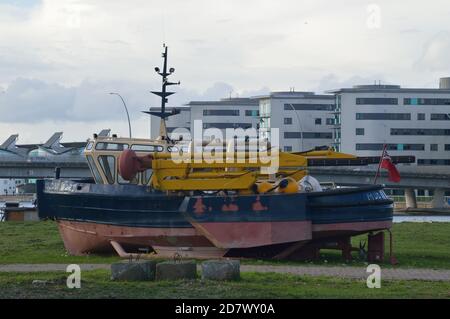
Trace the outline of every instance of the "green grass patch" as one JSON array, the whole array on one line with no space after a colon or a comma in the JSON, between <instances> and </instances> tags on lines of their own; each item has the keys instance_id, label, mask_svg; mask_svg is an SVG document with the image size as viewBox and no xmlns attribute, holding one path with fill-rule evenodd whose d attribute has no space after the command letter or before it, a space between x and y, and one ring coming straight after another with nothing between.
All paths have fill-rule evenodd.
<instances>
[{"instance_id":1,"label":"green grass patch","mask_svg":"<svg viewBox=\"0 0 450 319\"><path fill-rule=\"evenodd\" d=\"M68 255L61 240L56 223L51 221L43 222L8 222L0 223L0 264L25 263L110 263L120 259L114 255L105 256L99 255L75 256ZM400 263L397 267L450 269L450 223L402 223L394 225L392 230L394 235L394 253ZM323 250L319 261L309 262L246 260L242 260L242 263L253 264L288 264L311 265L340 265L344 264L356 266L365 265L365 261L359 260L357 252L353 253L354 261L345 263L337 251ZM353 237L353 245L358 247L360 240L367 240L367 235ZM389 240L386 235L386 260L387 258ZM390 267L389 263L385 262L384 267Z\"/></svg>"},{"instance_id":2,"label":"green grass patch","mask_svg":"<svg viewBox=\"0 0 450 319\"><path fill-rule=\"evenodd\" d=\"M98 255L76 256L70 256L65 249L61 238L58 229L56 222L50 221L42 221L38 222L0 222L0 264L25 263L111 263L120 259L116 256L102 256Z\"/></svg>"},{"instance_id":3,"label":"green grass patch","mask_svg":"<svg viewBox=\"0 0 450 319\"><path fill-rule=\"evenodd\" d=\"M200 280L136 282L117 282L111 281L109 271L102 270L82 272L81 289L67 289L66 284L67 274L63 272L29 273L0 273L0 298L115 298L260 298L450 298L450 282L404 281L383 281L380 289L368 289L365 280L340 279L327 277L315 277L268 273L243 273L240 281L231 282L217 282ZM47 284L39 287L32 284L33 280L47 280Z\"/></svg>"},{"instance_id":4,"label":"green grass patch","mask_svg":"<svg viewBox=\"0 0 450 319\"><path fill-rule=\"evenodd\" d=\"M389 265L389 236L387 232L385 235L385 261L382 267L389 268L393 267L410 268L419 268L450 269L450 223L397 223L392 227L394 254L400 264L395 266ZM320 260L308 262L250 260L243 261L244 263L257 264L288 264L332 266L340 265L357 266L362 266L367 265L367 261L359 259L358 252L352 252L353 260L346 262L342 259L340 251L332 250L321 250ZM361 241L367 242L367 235L352 237L352 245L358 248Z\"/></svg>"}]
</instances>

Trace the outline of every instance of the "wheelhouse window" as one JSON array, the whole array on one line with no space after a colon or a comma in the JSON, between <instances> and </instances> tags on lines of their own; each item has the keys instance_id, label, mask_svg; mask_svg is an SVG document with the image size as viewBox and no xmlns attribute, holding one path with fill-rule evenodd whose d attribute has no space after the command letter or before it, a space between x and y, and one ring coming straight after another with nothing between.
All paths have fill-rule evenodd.
<instances>
[{"instance_id":1,"label":"wheelhouse window","mask_svg":"<svg viewBox=\"0 0 450 319\"><path fill-rule=\"evenodd\" d=\"M88 155L87 158L88 164L93 175L94 179L97 184L103 184L103 181L99 172L96 165L95 164L93 159L92 156Z\"/></svg>"},{"instance_id":2,"label":"wheelhouse window","mask_svg":"<svg viewBox=\"0 0 450 319\"><path fill-rule=\"evenodd\" d=\"M146 185L149 183L151 178L153 174L153 170L152 169L148 169L143 172L143 184Z\"/></svg>"},{"instance_id":3,"label":"wheelhouse window","mask_svg":"<svg viewBox=\"0 0 450 319\"><path fill-rule=\"evenodd\" d=\"M93 146L93 142L89 142L86 146L86 150L91 150Z\"/></svg>"},{"instance_id":4,"label":"wheelhouse window","mask_svg":"<svg viewBox=\"0 0 450 319\"><path fill-rule=\"evenodd\" d=\"M123 179L121 175L119 174L117 174L117 179L119 184L138 184L139 182L139 175L140 177L142 173L139 173L130 181Z\"/></svg>"},{"instance_id":5,"label":"wheelhouse window","mask_svg":"<svg viewBox=\"0 0 450 319\"><path fill-rule=\"evenodd\" d=\"M163 151L163 147L159 145L143 145L135 144L133 145L132 145L131 149L138 152L161 152Z\"/></svg>"},{"instance_id":6,"label":"wheelhouse window","mask_svg":"<svg viewBox=\"0 0 450 319\"><path fill-rule=\"evenodd\" d=\"M98 142L95 148L97 150L117 151L122 151L129 148L127 144L118 143L114 143L100 142L99 144Z\"/></svg>"},{"instance_id":7,"label":"wheelhouse window","mask_svg":"<svg viewBox=\"0 0 450 319\"><path fill-rule=\"evenodd\" d=\"M115 157L110 155L100 155L99 157L98 155L98 160L105 176L109 184L114 184L115 182L116 169L115 166Z\"/></svg>"}]
</instances>

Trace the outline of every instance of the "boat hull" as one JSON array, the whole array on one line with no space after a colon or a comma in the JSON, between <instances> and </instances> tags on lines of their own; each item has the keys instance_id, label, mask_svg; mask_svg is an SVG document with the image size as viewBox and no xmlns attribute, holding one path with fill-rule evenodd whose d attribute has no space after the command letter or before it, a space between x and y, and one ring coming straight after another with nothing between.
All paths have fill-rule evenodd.
<instances>
[{"instance_id":1,"label":"boat hull","mask_svg":"<svg viewBox=\"0 0 450 319\"><path fill-rule=\"evenodd\" d=\"M69 253L76 255L112 251L111 241L116 242L128 249L144 248L155 251L162 256L171 256L176 253L188 257L219 257L231 252L238 255L242 252L256 250L266 256L268 251L276 252L291 247L299 247L304 243L325 238L346 237L362 233L390 228L392 224L392 202L385 195L381 186L376 186L311 193L221 196L169 196L160 192L154 192L143 186L131 185L102 185L56 180L41 180L37 182L38 200L38 209L40 218L51 218L57 220L62 238Z\"/></svg>"},{"instance_id":2,"label":"boat hull","mask_svg":"<svg viewBox=\"0 0 450 319\"><path fill-rule=\"evenodd\" d=\"M312 224L313 239L344 236L352 236L373 231L388 229L392 228L393 212L393 203L384 192L382 186L375 185L356 188L341 189L308 194L307 207Z\"/></svg>"},{"instance_id":3,"label":"boat hull","mask_svg":"<svg viewBox=\"0 0 450 319\"><path fill-rule=\"evenodd\" d=\"M228 198L213 196L189 197L184 200L181 210L192 225L218 247L225 248L247 248L274 245L285 243L303 242L326 237L334 237L351 236L366 232L390 228L392 224L393 212L392 202L385 194L381 186L369 186L358 188L340 189L314 193L303 193L237 196ZM234 206L235 211L230 211L230 205Z\"/></svg>"},{"instance_id":4,"label":"boat hull","mask_svg":"<svg viewBox=\"0 0 450 319\"><path fill-rule=\"evenodd\" d=\"M215 246L187 222L178 209L184 197L168 196L164 193L150 192L146 187L134 185L100 185L58 180L39 180L37 184L38 204L38 212L41 219L49 218L57 220L61 236L69 253L75 255L91 253L112 251L111 241L115 241L126 247L150 249L157 245L159 252L164 252L164 248L179 247L203 247L207 249Z\"/></svg>"},{"instance_id":5,"label":"boat hull","mask_svg":"<svg viewBox=\"0 0 450 319\"><path fill-rule=\"evenodd\" d=\"M311 221L307 219L306 201L306 194L299 194L292 196L285 194L275 194L232 196L202 196L186 197L180 208L186 218L199 232L204 234L216 246L222 248L248 248L311 240L312 236Z\"/></svg>"},{"instance_id":6,"label":"boat hull","mask_svg":"<svg viewBox=\"0 0 450 319\"><path fill-rule=\"evenodd\" d=\"M113 248L109 242L114 241L120 243L121 245L134 251L139 248L153 250L161 254L173 247L181 249L196 247L213 248L215 246L193 227L185 228L168 228L120 226L88 222L83 222L58 219L57 221L60 233L67 251L73 255L82 255L94 252L112 252Z\"/></svg>"}]
</instances>

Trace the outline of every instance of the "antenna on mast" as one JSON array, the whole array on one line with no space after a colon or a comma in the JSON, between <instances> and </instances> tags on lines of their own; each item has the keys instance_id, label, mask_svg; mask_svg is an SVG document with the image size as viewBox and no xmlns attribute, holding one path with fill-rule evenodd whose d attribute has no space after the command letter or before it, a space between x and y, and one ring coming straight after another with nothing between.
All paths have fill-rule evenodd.
<instances>
[{"instance_id":1,"label":"antenna on mast","mask_svg":"<svg viewBox=\"0 0 450 319\"><path fill-rule=\"evenodd\" d=\"M164 140L170 140L167 133L166 122L166 118L181 113L178 109L173 108L171 112L166 112L166 104L168 101L168 97L176 92L167 92L167 86L174 85L180 85L180 81L176 82L169 82L168 77L176 71L172 67L167 70L168 51L168 47L163 43L164 52L162 53L163 61L163 67L162 72L159 67L155 67L155 71L162 77L162 87L161 91L150 91L161 98L161 111L142 111L145 113L155 116L159 117L161 119L160 126L160 138Z\"/></svg>"}]
</instances>

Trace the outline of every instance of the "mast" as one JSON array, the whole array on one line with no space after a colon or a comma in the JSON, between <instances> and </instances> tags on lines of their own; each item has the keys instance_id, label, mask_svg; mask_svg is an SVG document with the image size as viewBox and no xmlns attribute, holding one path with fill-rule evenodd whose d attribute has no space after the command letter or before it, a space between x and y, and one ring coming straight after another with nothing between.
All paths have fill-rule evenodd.
<instances>
[{"instance_id":1,"label":"mast","mask_svg":"<svg viewBox=\"0 0 450 319\"><path fill-rule=\"evenodd\" d=\"M176 82L170 82L168 77L176 71L172 67L168 69L167 65L168 59L168 47L163 43L164 52L162 53L163 61L163 67L162 72L159 67L155 67L155 71L162 77L162 87L161 91L150 91L161 98L161 111L142 111L145 113L155 116L159 117L161 120L160 125L160 129L159 138L161 139L170 141L170 137L169 139L166 126L166 118L180 113L179 109L172 109L172 112L166 112L166 104L168 101L168 97L176 92L167 92L167 86L176 85L180 85L180 81Z\"/></svg>"}]
</instances>

